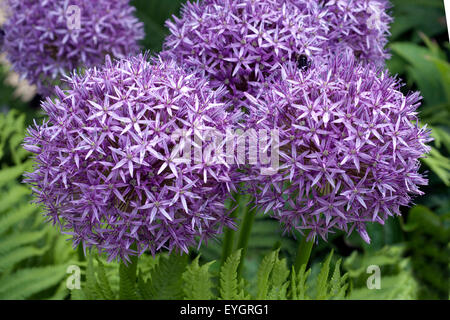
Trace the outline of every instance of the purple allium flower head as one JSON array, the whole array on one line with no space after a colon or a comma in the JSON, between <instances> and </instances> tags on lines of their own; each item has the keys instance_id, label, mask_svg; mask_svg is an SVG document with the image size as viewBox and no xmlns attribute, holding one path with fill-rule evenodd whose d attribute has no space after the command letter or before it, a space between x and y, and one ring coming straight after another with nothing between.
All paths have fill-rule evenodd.
<instances>
[{"instance_id":1,"label":"purple allium flower head","mask_svg":"<svg viewBox=\"0 0 450 320\"><path fill-rule=\"evenodd\" d=\"M329 40L329 49L331 53L351 49L360 60L373 63L382 66L389 57L389 55L385 47L388 41L389 31L389 24L393 21L388 12L392 4L387 0L326 0L323 4L324 8L327 12L326 18L329 29L327 36Z\"/></svg>"},{"instance_id":2,"label":"purple allium flower head","mask_svg":"<svg viewBox=\"0 0 450 320\"><path fill-rule=\"evenodd\" d=\"M81 67L91 67L102 63L106 54L119 58L138 53L139 48L138 41L144 37L143 26L133 14L135 8L129 5L129 0L70 0L7 0L8 18L4 25L5 37L3 48L15 71L32 83L37 85L39 92L44 95L50 95L55 83L75 69ZM79 13L79 26L76 20Z\"/></svg>"},{"instance_id":3,"label":"purple allium flower head","mask_svg":"<svg viewBox=\"0 0 450 320\"><path fill-rule=\"evenodd\" d=\"M183 7L181 18L174 17L167 25L171 33L165 41L163 56L168 56L210 78L213 87L225 84L231 93L226 97L237 105L244 97L244 92L255 94L259 83L264 83L270 75L286 62L295 61L299 64L307 67L313 57L330 57L340 52L350 51L363 61L382 64L388 56L384 49L388 32L388 25L391 19L385 11L390 7L387 0L366 0L358 1L348 0L316 1L304 0L205 0L194 3L189 2Z\"/></svg>"},{"instance_id":4,"label":"purple allium flower head","mask_svg":"<svg viewBox=\"0 0 450 320\"><path fill-rule=\"evenodd\" d=\"M318 62L305 71L291 65L282 66L280 77L255 97L247 96L249 113L247 123L253 128L279 129L279 170L273 176L260 176L258 166L250 166L248 170L256 170L246 179L251 181L257 205L266 213L270 211L285 225L287 231L298 230L311 230L310 237L319 235L326 240L328 232L343 230L350 234L355 228L366 242L370 242L365 223L371 222L383 223L390 216L400 214L399 207L408 205L414 195L422 195L418 185L427 185L427 181L418 171L421 157L429 151L430 131L419 126L416 109L419 105L420 97L418 93L404 95L400 90L400 82L374 66L356 62L353 54L346 53L324 62Z\"/></svg>"},{"instance_id":5,"label":"purple allium flower head","mask_svg":"<svg viewBox=\"0 0 450 320\"><path fill-rule=\"evenodd\" d=\"M214 91L209 88L207 81L187 73L173 62L163 62L159 59L148 60L146 54L113 62L108 58L102 69L86 69L84 75L75 75L68 81L69 89L63 91L57 87L55 100L48 99L41 105L50 118L41 125L30 127L24 147L35 154L35 167L33 172L27 174L26 182L32 184L37 201L45 206L48 217L74 238L74 246L82 242L88 247L95 246L109 255L110 259L119 258L124 259L136 253L130 246L135 243L140 254L147 249L154 253L161 249L187 251L189 246L200 243L220 233L225 226L234 226L223 205L230 191L234 189L232 173L227 165L215 158L214 144L204 141L203 146L192 142L195 163L177 152L188 143L187 135L194 133L200 136L210 128L224 131L228 120L224 104L217 102L226 89ZM186 138L176 138L184 133Z\"/></svg>"},{"instance_id":6,"label":"purple allium flower head","mask_svg":"<svg viewBox=\"0 0 450 320\"><path fill-rule=\"evenodd\" d=\"M243 92L253 93L258 83L263 82L280 63L323 54L323 48L327 40L324 36L328 31L324 18L326 13L316 1L298 0L206 0L193 3L188 2L183 8L181 18L174 17L167 25L171 33L165 41L163 56L168 56L210 78L214 88L225 84L231 93L226 97L237 105L243 97Z\"/></svg>"}]
</instances>

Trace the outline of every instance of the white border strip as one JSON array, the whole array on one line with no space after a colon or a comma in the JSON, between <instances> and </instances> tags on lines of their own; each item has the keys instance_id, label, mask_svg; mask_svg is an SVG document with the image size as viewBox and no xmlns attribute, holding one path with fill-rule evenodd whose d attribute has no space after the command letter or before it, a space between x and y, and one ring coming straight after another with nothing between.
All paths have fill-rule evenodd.
<instances>
[{"instance_id":1,"label":"white border strip","mask_svg":"<svg viewBox=\"0 0 450 320\"><path fill-rule=\"evenodd\" d=\"M446 15L447 27L449 35L449 42L450 40L450 0L444 0L445 11Z\"/></svg>"}]
</instances>

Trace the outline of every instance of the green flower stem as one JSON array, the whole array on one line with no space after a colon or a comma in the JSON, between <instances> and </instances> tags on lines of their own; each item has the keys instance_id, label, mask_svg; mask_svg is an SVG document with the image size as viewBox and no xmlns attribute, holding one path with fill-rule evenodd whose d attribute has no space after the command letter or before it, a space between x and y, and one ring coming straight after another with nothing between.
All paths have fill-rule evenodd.
<instances>
[{"instance_id":1,"label":"green flower stem","mask_svg":"<svg viewBox=\"0 0 450 320\"><path fill-rule=\"evenodd\" d=\"M77 248L78 259L80 262L85 261L86 261L86 259L83 248L83 244L80 242Z\"/></svg>"},{"instance_id":2,"label":"green flower stem","mask_svg":"<svg viewBox=\"0 0 450 320\"><path fill-rule=\"evenodd\" d=\"M222 265L223 265L228 257L232 254L233 250L234 243L234 239L236 232L236 231L230 228L226 228L225 232L224 233L224 238L222 246L221 266ZM232 204L227 208L228 210L231 206L236 205L237 206L232 212L229 217L233 219L237 217L239 210L239 205L240 197L242 197L238 194L234 194L234 199L236 199L236 201L232 201Z\"/></svg>"},{"instance_id":3,"label":"green flower stem","mask_svg":"<svg viewBox=\"0 0 450 320\"><path fill-rule=\"evenodd\" d=\"M241 254L241 260L237 272L238 278L242 273L243 267L248 245L252 227L255 217L256 210L248 207L251 205L252 200L251 196L243 196L243 201L239 203L242 207L244 218L243 216L242 224L240 230L238 242L237 246L237 250L242 249Z\"/></svg>"},{"instance_id":4,"label":"green flower stem","mask_svg":"<svg viewBox=\"0 0 450 320\"><path fill-rule=\"evenodd\" d=\"M310 232L309 230L308 232L306 232L299 245L294 265L295 271L297 272L301 269L302 265L307 264L309 260L312 249L314 242L313 240L307 242L307 238Z\"/></svg>"}]
</instances>

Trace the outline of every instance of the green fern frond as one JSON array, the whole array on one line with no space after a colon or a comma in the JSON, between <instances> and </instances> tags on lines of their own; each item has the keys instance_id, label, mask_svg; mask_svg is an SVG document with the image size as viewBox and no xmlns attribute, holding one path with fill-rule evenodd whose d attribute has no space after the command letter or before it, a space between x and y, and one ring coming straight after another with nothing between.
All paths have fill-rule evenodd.
<instances>
[{"instance_id":1,"label":"green fern frond","mask_svg":"<svg viewBox=\"0 0 450 320\"><path fill-rule=\"evenodd\" d=\"M267 299L272 300L283 300L287 299L287 291L290 284L288 280L290 272L287 266L286 259L282 259L280 260L277 256L271 275L270 288Z\"/></svg>"},{"instance_id":2,"label":"green fern frond","mask_svg":"<svg viewBox=\"0 0 450 320\"><path fill-rule=\"evenodd\" d=\"M88 256L88 264L86 270L86 281L83 290L88 300L95 300L104 299L103 294L98 284L97 279L95 275L95 269L93 261L93 253L89 253Z\"/></svg>"},{"instance_id":3,"label":"green fern frond","mask_svg":"<svg viewBox=\"0 0 450 320\"><path fill-rule=\"evenodd\" d=\"M183 279L183 288L185 299L190 300L209 300L213 298L212 288L213 284L211 279L212 275L209 270L210 266L216 261L212 261L201 266L199 264L199 256L197 256L191 264L187 268L182 277Z\"/></svg>"},{"instance_id":4,"label":"green fern frond","mask_svg":"<svg viewBox=\"0 0 450 320\"><path fill-rule=\"evenodd\" d=\"M152 293L150 289L150 281L145 279L143 274L140 272L138 275L137 287L137 291L139 295L139 298L143 300L151 300L152 298Z\"/></svg>"},{"instance_id":5,"label":"green fern frond","mask_svg":"<svg viewBox=\"0 0 450 320\"><path fill-rule=\"evenodd\" d=\"M347 278L348 280L348 273L344 274L344 276L341 276L340 268L341 262L342 264L342 259L339 259L336 264L335 267L329 286L329 294L330 298L335 299L342 299L345 297L346 291L348 287Z\"/></svg>"},{"instance_id":6,"label":"green fern frond","mask_svg":"<svg viewBox=\"0 0 450 320\"><path fill-rule=\"evenodd\" d=\"M24 245L31 244L41 239L48 232L47 228L39 231L31 231L23 233L15 233L4 237L0 243L0 257L6 254L6 253Z\"/></svg>"},{"instance_id":7,"label":"green fern frond","mask_svg":"<svg viewBox=\"0 0 450 320\"><path fill-rule=\"evenodd\" d=\"M220 286L219 290L221 299L226 300L245 299L246 295L244 291L245 282L241 281L237 276L237 270L240 262L241 256L241 250L238 250L229 256L221 268L220 273Z\"/></svg>"},{"instance_id":8,"label":"green fern frond","mask_svg":"<svg viewBox=\"0 0 450 320\"><path fill-rule=\"evenodd\" d=\"M330 267L331 257L332 259L333 252L331 252L328 256L324 263L323 263L319 274L317 279L316 292L316 299L321 300L327 299L328 295L328 279Z\"/></svg>"},{"instance_id":9,"label":"green fern frond","mask_svg":"<svg viewBox=\"0 0 450 320\"><path fill-rule=\"evenodd\" d=\"M267 299L267 295L269 290L270 281L269 283L271 272L274 267L276 259L277 259L278 251L274 251L264 257L259 267L257 278L257 294L256 299L260 300Z\"/></svg>"},{"instance_id":10,"label":"green fern frond","mask_svg":"<svg viewBox=\"0 0 450 320\"><path fill-rule=\"evenodd\" d=\"M344 261L344 268L348 270L349 277L354 285L348 299L384 299L416 299L418 294L419 289L418 284L413 275L410 259L404 257L405 247L398 245L396 246L388 246L369 255L354 253ZM375 288L369 289L367 285L367 281L371 275L368 271L368 267L373 265L380 267L380 289Z\"/></svg>"},{"instance_id":11,"label":"green fern frond","mask_svg":"<svg viewBox=\"0 0 450 320\"><path fill-rule=\"evenodd\" d=\"M47 251L49 247L47 246L43 248L37 248L33 246L25 246L9 252L6 254L0 256L0 272L3 272L12 267L16 264L24 260L35 256L39 256L43 254Z\"/></svg>"},{"instance_id":12,"label":"green fern frond","mask_svg":"<svg viewBox=\"0 0 450 320\"><path fill-rule=\"evenodd\" d=\"M124 300L134 300L138 298L136 291L136 274L137 262L136 264L137 256L133 256L129 258L135 261L131 263L127 266L123 263L120 264L119 269L120 284L119 287L119 299Z\"/></svg>"},{"instance_id":13,"label":"green fern frond","mask_svg":"<svg viewBox=\"0 0 450 320\"><path fill-rule=\"evenodd\" d=\"M23 175L24 171L28 170L31 166L31 161L30 163L29 161L22 164L13 167L3 168L0 172L0 188L3 187L12 181L14 181Z\"/></svg>"},{"instance_id":14,"label":"green fern frond","mask_svg":"<svg viewBox=\"0 0 450 320\"><path fill-rule=\"evenodd\" d=\"M104 298L108 300L112 300L116 299L116 297L112 289L108 278L105 269L104 265L99 257L97 257L98 268L97 269L98 281L98 285L101 291Z\"/></svg>"},{"instance_id":15,"label":"green fern frond","mask_svg":"<svg viewBox=\"0 0 450 320\"><path fill-rule=\"evenodd\" d=\"M37 268L22 269L10 275L0 278L0 299L23 299L28 298L38 293L57 285L65 278L67 265L54 265L50 266Z\"/></svg>"},{"instance_id":16,"label":"green fern frond","mask_svg":"<svg viewBox=\"0 0 450 320\"><path fill-rule=\"evenodd\" d=\"M24 198L30 194L30 189L22 185L16 184L12 184L4 193L3 191L2 200L2 204L0 208L0 213L6 212L12 208L14 206L23 202Z\"/></svg>"},{"instance_id":17,"label":"green fern frond","mask_svg":"<svg viewBox=\"0 0 450 320\"><path fill-rule=\"evenodd\" d=\"M36 213L36 207L30 204L26 203L24 203L16 210L11 211L6 214L2 215L0 218L0 234L4 233L5 232L34 213Z\"/></svg>"},{"instance_id":18,"label":"green fern frond","mask_svg":"<svg viewBox=\"0 0 450 320\"><path fill-rule=\"evenodd\" d=\"M182 276L186 269L187 263L187 255L172 254L168 256L161 256L158 264L152 269L148 283L148 290L150 293L150 299L161 300L183 299L183 291Z\"/></svg>"},{"instance_id":19,"label":"green fern frond","mask_svg":"<svg viewBox=\"0 0 450 320\"><path fill-rule=\"evenodd\" d=\"M311 268L306 272L306 264L303 264L297 274L294 267L292 267L291 275L290 296L291 300L307 300L308 298L306 293L308 289L307 280L311 273Z\"/></svg>"}]
</instances>

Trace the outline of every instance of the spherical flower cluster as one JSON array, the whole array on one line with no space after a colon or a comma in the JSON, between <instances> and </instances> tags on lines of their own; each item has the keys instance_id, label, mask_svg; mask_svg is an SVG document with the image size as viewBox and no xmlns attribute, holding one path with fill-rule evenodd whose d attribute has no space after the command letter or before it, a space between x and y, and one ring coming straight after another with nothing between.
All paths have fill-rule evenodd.
<instances>
[{"instance_id":1,"label":"spherical flower cluster","mask_svg":"<svg viewBox=\"0 0 450 320\"><path fill-rule=\"evenodd\" d=\"M279 166L272 176L260 176L258 166L250 166L249 170L258 170L246 179L252 181L257 204L266 213L270 211L284 224L287 230L311 230L310 237L318 235L325 239L328 233L338 229L350 233L356 229L365 241L370 242L365 223L370 222L383 223L390 216L400 214L399 207L408 205L413 196L422 194L418 186L427 184L427 180L418 172L421 157L430 150L426 143L430 141L429 130L419 126L416 110L420 99L418 92L405 96L400 90L400 84L385 71L379 71L375 66L358 64L352 54L344 54L324 62L316 63L307 70L302 70L292 65L282 67L281 77L254 97L248 95L249 111L247 122L253 128L277 130L279 135L279 145L270 151L279 153Z\"/></svg>"},{"instance_id":2,"label":"spherical flower cluster","mask_svg":"<svg viewBox=\"0 0 450 320\"><path fill-rule=\"evenodd\" d=\"M229 168L214 147L213 142L191 143L192 159L181 153L189 143L190 135L204 137L203 133L211 128L221 130L227 126L226 106L218 102L226 90L211 91L206 80L187 73L173 62L164 62L142 55L114 62L107 57L106 64L100 69L87 69L83 75L75 75L69 79L69 89L63 91L57 87L55 100L48 99L41 105L50 118L42 124L29 128L24 147L35 154L35 167L33 172L27 173L27 182L32 184L37 201L45 206L47 215L73 238L75 247L81 242L88 247L95 246L108 254L110 259L126 259L131 255L149 250L153 253L163 249L187 252L189 247L221 233L224 227L233 227L233 222L223 204L230 191L234 190L233 178Z\"/></svg>"},{"instance_id":3,"label":"spherical flower cluster","mask_svg":"<svg viewBox=\"0 0 450 320\"><path fill-rule=\"evenodd\" d=\"M129 0L73 0L69 1L57 0L50 1L44 0L7 0L8 17L3 27L5 35L3 48L15 71L32 83L37 85L38 91L45 96L52 93L53 86L65 75L80 67L89 67L101 64L106 54L121 58L137 53L139 49L138 41L144 37L143 26L133 14L135 8L129 5Z\"/></svg>"},{"instance_id":4,"label":"spherical flower cluster","mask_svg":"<svg viewBox=\"0 0 450 320\"><path fill-rule=\"evenodd\" d=\"M166 55L193 70L197 70L203 77L210 77L212 87L227 86L230 93L226 98L237 105L245 92L254 93L254 89L269 76L280 63L302 59L310 56L323 54L323 48L327 41L324 35L328 32L324 17L325 13L316 1L296 0L204 0L200 2L188 3L182 8L182 18L174 17L167 25L171 33L166 40L164 46Z\"/></svg>"},{"instance_id":5,"label":"spherical flower cluster","mask_svg":"<svg viewBox=\"0 0 450 320\"><path fill-rule=\"evenodd\" d=\"M330 54L344 50L351 49L358 58L363 61L375 63L381 66L389 56L385 47L388 41L387 37L389 34L389 24L393 21L387 12L391 6L389 0L330 0L323 3L327 14L325 18L329 27L329 32L327 35Z\"/></svg>"}]
</instances>

